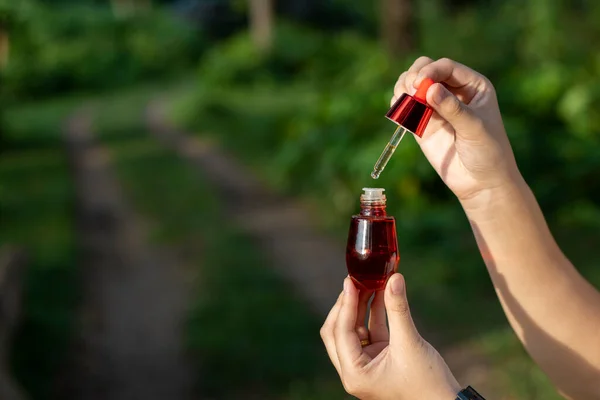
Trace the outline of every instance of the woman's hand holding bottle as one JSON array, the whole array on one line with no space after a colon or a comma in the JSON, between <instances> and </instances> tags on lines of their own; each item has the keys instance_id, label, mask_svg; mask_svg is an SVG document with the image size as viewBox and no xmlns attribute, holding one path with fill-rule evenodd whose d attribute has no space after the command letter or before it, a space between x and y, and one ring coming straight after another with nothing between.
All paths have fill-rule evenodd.
<instances>
[{"instance_id":1,"label":"woman's hand holding bottle","mask_svg":"<svg viewBox=\"0 0 600 400\"><path fill-rule=\"evenodd\" d=\"M359 333L364 333L364 321L368 296L361 295L349 277L344 280L344 289L328 316L321 330L321 336L326 346L328 354L338 373L347 392L361 399L397 400L421 398L425 399L454 400L460 390L460 386L437 351L419 335L414 325L407 302L404 278L399 274L394 274L388 281L385 291L376 292L372 302L368 327L370 344L362 348ZM389 322L389 331L386 322L386 311Z\"/></svg>"}]
</instances>

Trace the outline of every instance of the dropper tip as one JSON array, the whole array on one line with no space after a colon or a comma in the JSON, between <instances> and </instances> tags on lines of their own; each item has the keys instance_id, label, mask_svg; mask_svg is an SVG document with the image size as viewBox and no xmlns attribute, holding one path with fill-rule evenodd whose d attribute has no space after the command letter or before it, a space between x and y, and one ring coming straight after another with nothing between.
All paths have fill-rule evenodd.
<instances>
[{"instance_id":1,"label":"dropper tip","mask_svg":"<svg viewBox=\"0 0 600 400\"><path fill-rule=\"evenodd\" d=\"M380 175L380 172L376 171L374 171L371 173L371 177L374 179L378 179Z\"/></svg>"}]
</instances>

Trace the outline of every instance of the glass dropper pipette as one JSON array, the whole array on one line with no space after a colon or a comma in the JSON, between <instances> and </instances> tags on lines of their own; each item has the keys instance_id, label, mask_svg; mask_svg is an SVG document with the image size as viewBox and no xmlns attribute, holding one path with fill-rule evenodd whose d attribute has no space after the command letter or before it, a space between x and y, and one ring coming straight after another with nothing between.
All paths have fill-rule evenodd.
<instances>
[{"instance_id":1,"label":"glass dropper pipette","mask_svg":"<svg viewBox=\"0 0 600 400\"><path fill-rule=\"evenodd\" d=\"M431 78L425 78L420 84L414 96L405 93L401 95L387 113L386 117L397 124L398 126L375 164L374 169L370 176L374 179L378 179L400 142L407 132L413 132L416 136L421 137L433 112L426 100L426 95L429 88L434 82Z\"/></svg>"},{"instance_id":2,"label":"glass dropper pipette","mask_svg":"<svg viewBox=\"0 0 600 400\"><path fill-rule=\"evenodd\" d=\"M398 145L408 131L399 124L394 133L375 164L373 172L371 174L372 179L378 179L381 173L394 153Z\"/></svg>"}]
</instances>

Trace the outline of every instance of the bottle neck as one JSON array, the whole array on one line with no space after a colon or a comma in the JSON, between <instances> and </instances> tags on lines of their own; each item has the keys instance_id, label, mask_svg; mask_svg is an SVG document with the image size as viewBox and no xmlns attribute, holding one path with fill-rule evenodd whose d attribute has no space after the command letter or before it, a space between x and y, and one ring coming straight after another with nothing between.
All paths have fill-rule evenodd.
<instances>
[{"instance_id":1,"label":"bottle neck","mask_svg":"<svg viewBox=\"0 0 600 400\"><path fill-rule=\"evenodd\" d=\"M361 203L361 206L360 215L365 216L386 216L386 207L385 203L381 204L371 204Z\"/></svg>"}]
</instances>

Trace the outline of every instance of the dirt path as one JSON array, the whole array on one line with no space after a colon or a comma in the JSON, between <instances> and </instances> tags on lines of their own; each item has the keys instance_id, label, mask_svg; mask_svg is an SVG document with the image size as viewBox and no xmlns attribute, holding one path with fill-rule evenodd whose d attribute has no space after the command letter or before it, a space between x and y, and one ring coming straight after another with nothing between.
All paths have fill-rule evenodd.
<instances>
[{"instance_id":1,"label":"dirt path","mask_svg":"<svg viewBox=\"0 0 600 400\"><path fill-rule=\"evenodd\" d=\"M144 233L144 223L127 205L110 167L110 157L106 150L94 142L91 127L91 114L89 110L81 110L71 117L65 126L65 138L77 193L77 216L80 247L80 267L83 290L82 307L80 313L80 338L74 362L74 375L70 375L69 398L86 400L103 399L119 400L158 399L186 400L191 398L191 372L183 350L184 331L190 290L183 268L171 254L149 246Z\"/></svg>"},{"instance_id":2,"label":"dirt path","mask_svg":"<svg viewBox=\"0 0 600 400\"><path fill-rule=\"evenodd\" d=\"M156 102L149 105L146 112L146 120L150 131L163 143L175 149L178 154L196 167L199 172L209 180L220 193L229 216L255 240L263 254L271 261L271 265L282 276L292 282L299 293L313 308L319 315L326 315L341 291L341 283L346 273L344 247L311 225L313 220L299 204L271 193L246 169L220 150L192 136L178 130L165 119L162 103Z\"/></svg>"},{"instance_id":3,"label":"dirt path","mask_svg":"<svg viewBox=\"0 0 600 400\"><path fill-rule=\"evenodd\" d=\"M146 112L146 121L149 129L160 141L169 146L190 163L220 191L228 212L245 231L258 242L261 251L269 258L272 267L283 277L293 284L299 295L306 299L316 312L324 319L341 290L341 283L346 273L344 246L343 242L326 235L310 222L315 220L303 206L288 199L283 199L267 190L248 170L217 146L213 146L197 137L180 130L167 119L165 103L158 100L148 105ZM459 382L467 382L491 396L496 392L489 378L490 367L487 360L470 342L457 344L440 350ZM434 342L444 332L431 332L425 337Z\"/></svg>"}]
</instances>

